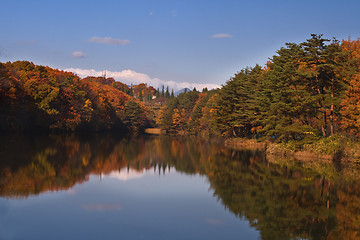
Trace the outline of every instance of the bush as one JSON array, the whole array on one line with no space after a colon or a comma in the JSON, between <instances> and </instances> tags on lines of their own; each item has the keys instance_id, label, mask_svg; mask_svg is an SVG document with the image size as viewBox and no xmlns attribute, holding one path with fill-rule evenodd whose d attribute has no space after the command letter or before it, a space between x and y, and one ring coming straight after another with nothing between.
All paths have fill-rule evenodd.
<instances>
[{"instance_id":1,"label":"bush","mask_svg":"<svg viewBox=\"0 0 360 240\"><path fill-rule=\"evenodd\" d=\"M339 152L340 151L344 150L346 143L346 139L342 136L338 135L334 135L329 137L324 138L320 138L320 139L310 144L305 144L303 147L304 150L308 150L316 153L323 154L333 155Z\"/></svg>"}]
</instances>

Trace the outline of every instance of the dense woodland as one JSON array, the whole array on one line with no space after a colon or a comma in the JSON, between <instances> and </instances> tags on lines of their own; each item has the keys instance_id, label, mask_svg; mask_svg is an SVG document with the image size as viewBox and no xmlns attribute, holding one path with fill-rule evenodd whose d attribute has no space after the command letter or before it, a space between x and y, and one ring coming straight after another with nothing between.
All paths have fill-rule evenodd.
<instances>
[{"instance_id":1,"label":"dense woodland","mask_svg":"<svg viewBox=\"0 0 360 240\"><path fill-rule=\"evenodd\" d=\"M330 40L314 34L303 43L286 43L267 63L265 67L260 66L248 67L238 72L219 89L208 91L207 89L186 91L175 97L174 92L164 87L160 90L143 84L128 86L111 78L99 77L88 77L81 79L77 75L24 61L0 63L0 131L42 130L69 131L91 130L96 131L114 129L122 131L141 132L145 127L158 126L172 134L200 135L207 136L215 135L269 139L286 142L293 141L305 143L318 138L339 134L356 138L360 137L360 40Z\"/></svg>"},{"instance_id":2,"label":"dense woodland","mask_svg":"<svg viewBox=\"0 0 360 240\"><path fill-rule=\"evenodd\" d=\"M160 94L152 87L147 87L145 83L134 86L128 86L111 78L99 77L88 77L81 79L75 74L37 65L26 61L0 63L0 131L20 132L25 131L94 131L117 130L124 132L140 132L144 128L153 124L153 112L147 103L162 103L167 100L164 89ZM152 99L157 95L156 101Z\"/></svg>"},{"instance_id":3,"label":"dense woodland","mask_svg":"<svg viewBox=\"0 0 360 240\"><path fill-rule=\"evenodd\" d=\"M196 90L182 94L170 101L161 109L158 119L158 124L171 132L215 134L227 136L269 139L280 141L294 141L306 143L318 138L331 136L339 134L355 138L360 136L360 40L345 40L341 41L325 39L320 35L312 34L311 38L300 44L288 43L271 58L264 68L258 65L246 68L237 73L218 90L197 92Z\"/></svg>"}]
</instances>

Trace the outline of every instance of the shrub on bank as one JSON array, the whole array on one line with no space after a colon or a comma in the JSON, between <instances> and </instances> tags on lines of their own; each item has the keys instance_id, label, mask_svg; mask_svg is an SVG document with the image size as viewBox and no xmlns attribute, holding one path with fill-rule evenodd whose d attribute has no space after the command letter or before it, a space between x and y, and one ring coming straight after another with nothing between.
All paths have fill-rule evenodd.
<instances>
[{"instance_id":1,"label":"shrub on bank","mask_svg":"<svg viewBox=\"0 0 360 240\"><path fill-rule=\"evenodd\" d=\"M329 137L323 138L321 138L314 142L309 144L305 144L303 147L304 150L307 150L318 154L322 154L333 155L339 152L343 151L347 143L347 141L344 136L338 135L334 135Z\"/></svg>"}]
</instances>

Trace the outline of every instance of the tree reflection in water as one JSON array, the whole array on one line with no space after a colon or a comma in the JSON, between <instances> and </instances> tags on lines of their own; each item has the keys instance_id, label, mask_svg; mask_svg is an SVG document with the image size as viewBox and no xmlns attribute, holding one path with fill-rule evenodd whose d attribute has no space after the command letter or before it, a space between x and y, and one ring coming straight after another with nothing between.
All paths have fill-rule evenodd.
<instances>
[{"instance_id":1,"label":"tree reflection in water","mask_svg":"<svg viewBox=\"0 0 360 240\"><path fill-rule=\"evenodd\" d=\"M290 161L282 159L265 159L264 152L245 150L233 150L224 148L221 141L162 137L148 137L126 138L109 135L94 136L54 135L52 136L17 136L2 138L0 142L0 196L10 198L24 198L47 191L56 191L68 189L89 179L92 174L101 176L126 168L141 172L152 168L160 174L166 174L167 169L173 167L180 173L206 175L214 194L223 205L238 217L247 219L251 226L259 230L262 239L360 239L360 175L358 169L342 167L326 164Z\"/></svg>"}]
</instances>

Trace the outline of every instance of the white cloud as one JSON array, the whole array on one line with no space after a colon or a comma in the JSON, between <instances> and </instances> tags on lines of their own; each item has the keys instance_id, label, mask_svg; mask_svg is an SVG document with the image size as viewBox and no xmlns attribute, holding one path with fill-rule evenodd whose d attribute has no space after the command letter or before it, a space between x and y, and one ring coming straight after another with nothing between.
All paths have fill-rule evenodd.
<instances>
[{"instance_id":1,"label":"white cloud","mask_svg":"<svg viewBox=\"0 0 360 240\"><path fill-rule=\"evenodd\" d=\"M84 52L80 51L74 51L72 54L73 57L76 58L86 58L87 56Z\"/></svg>"},{"instance_id":2,"label":"white cloud","mask_svg":"<svg viewBox=\"0 0 360 240\"><path fill-rule=\"evenodd\" d=\"M167 85L170 89L174 89L176 91L185 88L193 89L194 87L198 90L201 90L206 87L209 89L220 88L220 86L216 84L208 83L195 83L183 82L165 81L158 78L152 78L146 74L136 72L132 70L128 69L129 70L125 70L118 72L114 72L106 70L106 76L111 77L128 85L132 84L136 84L145 83L149 86L152 86L156 88L161 88L164 84L165 88ZM67 71L72 72L82 77L91 76L102 76L104 71L97 71L93 69L68 68L63 70Z\"/></svg>"},{"instance_id":3,"label":"white cloud","mask_svg":"<svg viewBox=\"0 0 360 240\"><path fill-rule=\"evenodd\" d=\"M138 171L131 169L124 168L119 171L114 171L109 174L109 177L116 178L122 181L126 181L132 179L136 179L141 178L145 175L144 174L142 171Z\"/></svg>"},{"instance_id":4,"label":"white cloud","mask_svg":"<svg viewBox=\"0 0 360 240\"><path fill-rule=\"evenodd\" d=\"M230 38L234 37L230 34L224 33L218 33L220 34L215 34L210 37L212 38Z\"/></svg>"},{"instance_id":5,"label":"white cloud","mask_svg":"<svg viewBox=\"0 0 360 240\"><path fill-rule=\"evenodd\" d=\"M92 42L105 44L112 45L126 45L130 43L130 41L128 40L114 39L116 38L106 37L102 38L94 36L87 41Z\"/></svg>"}]
</instances>

